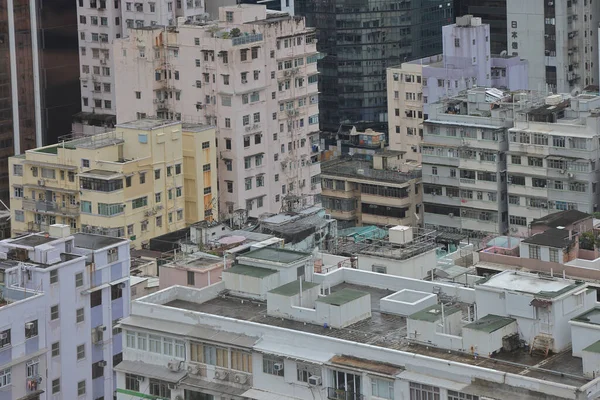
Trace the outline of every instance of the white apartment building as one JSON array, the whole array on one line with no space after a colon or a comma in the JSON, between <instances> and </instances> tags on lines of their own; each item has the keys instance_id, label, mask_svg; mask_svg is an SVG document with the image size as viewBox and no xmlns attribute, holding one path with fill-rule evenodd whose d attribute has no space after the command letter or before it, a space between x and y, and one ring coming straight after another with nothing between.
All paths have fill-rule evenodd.
<instances>
[{"instance_id":1,"label":"white apartment building","mask_svg":"<svg viewBox=\"0 0 600 400\"><path fill-rule=\"evenodd\" d=\"M73 130L75 134L92 134L106 131L106 127L114 127L116 120L116 99L114 61L112 48L115 39L127 36L128 29L149 26L159 26L174 25L178 16L190 20L202 20L207 18L202 0L122 0L77 0L78 24L80 55L80 71L82 112L75 116Z\"/></svg>"},{"instance_id":2,"label":"white apartment building","mask_svg":"<svg viewBox=\"0 0 600 400\"><path fill-rule=\"evenodd\" d=\"M600 15L600 4L596 1L576 0L534 1L506 0L508 54L519 55L529 60L529 88L539 91L547 90L554 93L581 93L582 89L589 85L598 85L599 66L598 59L598 19Z\"/></svg>"},{"instance_id":3,"label":"white apartment building","mask_svg":"<svg viewBox=\"0 0 600 400\"><path fill-rule=\"evenodd\" d=\"M492 55L490 49L490 25L480 23L482 19L468 15L456 18L456 24L443 26L443 53L438 55L407 62L387 69L388 121L389 142L390 149L407 152L405 158L421 162L420 146L423 138L423 121L428 118L430 105L436 103L441 99L452 97L465 90L475 86L505 88L512 90L527 89L527 62L515 56Z\"/></svg>"},{"instance_id":4,"label":"white apartment building","mask_svg":"<svg viewBox=\"0 0 600 400\"><path fill-rule=\"evenodd\" d=\"M497 89L473 88L458 96L430 105L429 119L424 122L424 135L422 147L423 165L423 194L425 227L466 233L503 234L507 228L506 182L505 176L506 164L505 153L508 148L507 130L512 126L512 97Z\"/></svg>"},{"instance_id":5,"label":"white apartment building","mask_svg":"<svg viewBox=\"0 0 600 400\"><path fill-rule=\"evenodd\" d=\"M133 301L131 316L120 323L125 335L123 362L117 366L117 400L154 396L172 400L254 399L417 400L592 399L598 397L600 378L591 377L582 366L579 352L571 354L570 343L594 342L600 339L600 330L587 329L585 338L570 328L569 320L581 319L594 309L595 293L580 282L507 271L477 284L474 289L436 281L432 282L346 268L341 268L322 274L313 272L306 254L261 249L248 253L223 277L223 281L201 289L174 286ZM537 350L532 355L520 346L521 340ZM556 354L543 354L550 349Z\"/></svg>"},{"instance_id":6,"label":"white apartment building","mask_svg":"<svg viewBox=\"0 0 600 400\"><path fill-rule=\"evenodd\" d=\"M117 115L119 121L126 121L148 116L153 116L190 122L201 121L217 126L219 157L219 177L220 209L223 216L231 216L234 210L246 209L252 217L269 212L274 213L313 204L320 191L318 153L318 122L317 53L314 29L306 27L303 18L266 10L263 5L240 5L220 8L218 21L207 23L183 23L171 28L155 27L131 29L129 38L117 41L115 45L116 93L119 100Z\"/></svg>"},{"instance_id":7,"label":"white apartment building","mask_svg":"<svg viewBox=\"0 0 600 400\"><path fill-rule=\"evenodd\" d=\"M532 221L559 210L576 210L587 213L598 212L598 182L600 178L600 166L598 162L600 155L599 133L600 121L600 96L583 94L576 97L557 95L546 97L543 104L517 112L514 127L509 130L509 143L507 157L507 188L510 231L512 235L527 236L529 227Z\"/></svg>"},{"instance_id":8,"label":"white apartment building","mask_svg":"<svg viewBox=\"0 0 600 400\"><path fill-rule=\"evenodd\" d=\"M117 326L121 319L129 316L129 244L127 240L87 234L70 235L70 227L66 225L52 225L48 233L28 235L0 241L0 400L27 399L94 400L111 397L117 385L112 367L122 361L121 331Z\"/></svg>"}]
</instances>

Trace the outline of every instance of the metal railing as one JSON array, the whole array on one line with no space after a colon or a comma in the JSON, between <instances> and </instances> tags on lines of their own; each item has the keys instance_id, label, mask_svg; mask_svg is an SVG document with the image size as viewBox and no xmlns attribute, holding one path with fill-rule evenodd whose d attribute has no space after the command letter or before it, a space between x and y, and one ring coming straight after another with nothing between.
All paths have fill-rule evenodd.
<instances>
[{"instance_id":1,"label":"metal railing","mask_svg":"<svg viewBox=\"0 0 600 400\"><path fill-rule=\"evenodd\" d=\"M362 394L346 391L342 389L337 389L329 387L328 390L328 399L341 400L362 400L365 398Z\"/></svg>"},{"instance_id":2,"label":"metal railing","mask_svg":"<svg viewBox=\"0 0 600 400\"><path fill-rule=\"evenodd\" d=\"M25 210L39 212L68 215L72 216L76 216L80 214L80 207L76 205L62 205L56 202L40 200L27 199L23 199L23 207Z\"/></svg>"}]
</instances>

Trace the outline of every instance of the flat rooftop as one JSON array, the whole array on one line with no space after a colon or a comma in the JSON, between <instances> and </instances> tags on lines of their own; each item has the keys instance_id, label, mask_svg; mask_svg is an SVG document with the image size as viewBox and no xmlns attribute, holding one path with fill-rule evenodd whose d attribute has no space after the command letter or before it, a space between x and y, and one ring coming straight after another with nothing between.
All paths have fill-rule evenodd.
<instances>
[{"instance_id":1,"label":"flat rooftop","mask_svg":"<svg viewBox=\"0 0 600 400\"><path fill-rule=\"evenodd\" d=\"M215 126L202 124L187 123L183 123L182 126L182 130L186 132L200 132L208 130L215 127Z\"/></svg>"},{"instance_id":2,"label":"flat rooftop","mask_svg":"<svg viewBox=\"0 0 600 400\"><path fill-rule=\"evenodd\" d=\"M243 257L267 261L276 262L284 264L290 264L308 257L310 256L310 254L296 251L278 248L265 247L255 250L251 251L242 255Z\"/></svg>"},{"instance_id":3,"label":"flat rooftop","mask_svg":"<svg viewBox=\"0 0 600 400\"><path fill-rule=\"evenodd\" d=\"M111 171L98 169L94 169L79 174L80 176L101 177L99 178L118 177L124 175L118 172Z\"/></svg>"},{"instance_id":4,"label":"flat rooftop","mask_svg":"<svg viewBox=\"0 0 600 400\"><path fill-rule=\"evenodd\" d=\"M578 316L572 319L574 321L592 324L596 325L600 325L600 307L596 307L590 310L589 310L585 313Z\"/></svg>"},{"instance_id":5,"label":"flat rooftop","mask_svg":"<svg viewBox=\"0 0 600 400\"><path fill-rule=\"evenodd\" d=\"M277 271L269 269L251 266L238 264L231 268L224 270L224 272L234 274L253 277L258 278L263 278L277 273Z\"/></svg>"},{"instance_id":6,"label":"flat rooftop","mask_svg":"<svg viewBox=\"0 0 600 400\"><path fill-rule=\"evenodd\" d=\"M170 307L247 321L354 342L418 354L504 372L523 375L538 379L542 379L567 385L580 386L592 380L583 377L582 360L572 356L570 350L547 357L531 355L525 349L509 353L500 353L492 358L474 357L470 354L417 344L407 339L406 318L381 312L379 307L380 299L396 292L366 286L343 283L331 288L332 294L343 289L350 289L371 294L372 316L342 329L326 328L319 325L268 316L266 302L254 301L229 295L224 292L217 297L203 303L199 303L182 300L174 300L163 305ZM462 311L465 317L466 312Z\"/></svg>"},{"instance_id":7,"label":"flat rooftop","mask_svg":"<svg viewBox=\"0 0 600 400\"><path fill-rule=\"evenodd\" d=\"M334 292L327 296L323 297L319 297L316 301L336 306L340 306L369 295L369 293L364 291L350 288L344 288Z\"/></svg>"},{"instance_id":8,"label":"flat rooftop","mask_svg":"<svg viewBox=\"0 0 600 400\"><path fill-rule=\"evenodd\" d=\"M78 247L92 250L96 250L115 245L119 243L126 242L128 239L117 238L100 235L91 234L85 233L78 233L74 235L75 241L75 246Z\"/></svg>"},{"instance_id":9,"label":"flat rooftop","mask_svg":"<svg viewBox=\"0 0 600 400\"><path fill-rule=\"evenodd\" d=\"M31 234L33 235L24 236L8 242L9 243L14 244L19 246L34 247L48 243L59 239L48 235L40 234Z\"/></svg>"},{"instance_id":10,"label":"flat rooftop","mask_svg":"<svg viewBox=\"0 0 600 400\"><path fill-rule=\"evenodd\" d=\"M426 308L413 314L408 317L410 319L428 322L433 322L437 321L442 318L442 315L447 316L454 314L461 311L460 307L453 306L445 306L442 314L442 307L439 303L434 305Z\"/></svg>"},{"instance_id":11,"label":"flat rooftop","mask_svg":"<svg viewBox=\"0 0 600 400\"><path fill-rule=\"evenodd\" d=\"M151 119L147 118L123 123L115 125L118 128L123 128L144 130L148 130L157 129L163 127L171 126L180 124L182 122L163 119Z\"/></svg>"},{"instance_id":12,"label":"flat rooftop","mask_svg":"<svg viewBox=\"0 0 600 400\"><path fill-rule=\"evenodd\" d=\"M468 329L491 333L495 331L516 321L516 319L508 317L501 316L489 314L482 318L462 327Z\"/></svg>"},{"instance_id":13,"label":"flat rooftop","mask_svg":"<svg viewBox=\"0 0 600 400\"><path fill-rule=\"evenodd\" d=\"M278 287L269 291L269 293L290 297L300 293L300 281L295 280L287 284ZM302 281L302 290L304 291L318 286L317 283Z\"/></svg>"},{"instance_id":14,"label":"flat rooftop","mask_svg":"<svg viewBox=\"0 0 600 400\"><path fill-rule=\"evenodd\" d=\"M567 291L583 285L583 283L578 283L569 280L558 278L543 277L535 274L512 271L505 271L492 276L486 281L478 285L481 286L529 293L547 297L555 297Z\"/></svg>"}]
</instances>

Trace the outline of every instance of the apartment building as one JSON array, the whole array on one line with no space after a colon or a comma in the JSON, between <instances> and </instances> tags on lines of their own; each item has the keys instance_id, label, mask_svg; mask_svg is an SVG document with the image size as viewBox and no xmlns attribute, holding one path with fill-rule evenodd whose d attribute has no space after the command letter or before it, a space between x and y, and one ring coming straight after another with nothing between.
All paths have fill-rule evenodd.
<instances>
[{"instance_id":1,"label":"apartment building","mask_svg":"<svg viewBox=\"0 0 600 400\"><path fill-rule=\"evenodd\" d=\"M161 26L174 25L179 17L191 20L203 20L207 18L202 0L134 0L128 1L114 0L77 0L81 96L81 112L74 116L73 131L80 134L93 134L107 131L116 124L117 101L113 47L114 40L127 36L129 28L140 28L150 26Z\"/></svg>"},{"instance_id":2,"label":"apartment building","mask_svg":"<svg viewBox=\"0 0 600 400\"><path fill-rule=\"evenodd\" d=\"M133 301L131 316L120 323L126 335L123 362L116 366L118 387L117 399L153 396L168 399L306 399L323 398L335 400L414 399L592 399L598 396L599 378L595 377L590 345L600 338L596 324L595 294L582 282L511 271L492 276L471 288L435 281L425 281L341 267L325 274L314 273L306 254L262 249L249 253L224 275L223 281L201 289L175 286ZM520 348L521 339L536 351Z\"/></svg>"},{"instance_id":3,"label":"apartment building","mask_svg":"<svg viewBox=\"0 0 600 400\"><path fill-rule=\"evenodd\" d=\"M598 71L598 17L600 13L600 3L582 0L530 1L506 0L508 53L515 55L519 55L529 60L529 88L540 91L548 91L554 93L579 93L588 85L595 85L599 84Z\"/></svg>"},{"instance_id":4,"label":"apartment building","mask_svg":"<svg viewBox=\"0 0 600 400\"><path fill-rule=\"evenodd\" d=\"M0 241L0 274L3 278L0 288L0 399L79 399L92 400L112 396L116 386L115 372L111 369L122 361L122 347L121 330L117 324L129 315L129 246L127 240L87 234L71 235L69 225L53 225L47 234L33 234Z\"/></svg>"},{"instance_id":5,"label":"apartment building","mask_svg":"<svg viewBox=\"0 0 600 400\"><path fill-rule=\"evenodd\" d=\"M339 229L356 226L371 225L389 226L398 225L417 226L422 216L421 207L422 194L421 187L421 170L414 165L404 164L401 160L403 154L387 151L375 156L373 161L367 161L363 159L341 158L322 163L321 181L322 189L321 201L322 205L333 218L337 220Z\"/></svg>"},{"instance_id":6,"label":"apartment building","mask_svg":"<svg viewBox=\"0 0 600 400\"><path fill-rule=\"evenodd\" d=\"M508 227L507 190L505 173L506 167L505 153L508 149L508 129L512 127L512 115L515 99L509 94L496 89L473 88L455 97L430 105L429 119L424 122L424 135L422 147L423 165L423 197L425 226L433 229L446 230L472 234L505 233Z\"/></svg>"},{"instance_id":7,"label":"apartment building","mask_svg":"<svg viewBox=\"0 0 600 400\"><path fill-rule=\"evenodd\" d=\"M10 158L11 214L13 235L34 231L47 231L52 224L59 223L68 225L75 231L101 234L113 237L128 237L135 247L145 246L150 238L182 228L186 225L202 219L212 219L213 212L217 214L215 134L213 127L183 124L176 121L144 119L118 125L115 131L76 139L27 151L23 156Z\"/></svg>"},{"instance_id":8,"label":"apartment building","mask_svg":"<svg viewBox=\"0 0 600 400\"><path fill-rule=\"evenodd\" d=\"M598 129L600 121L600 97L596 95L583 94L576 97L557 95L546 97L542 103L517 112L514 127L509 130L509 143L507 157L507 189L510 232L514 235L525 236L532 221L560 210L576 210L586 213L598 212L598 183L600 176L598 161L600 154Z\"/></svg>"},{"instance_id":9,"label":"apartment building","mask_svg":"<svg viewBox=\"0 0 600 400\"><path fill-rule=\"evenodd\" d=\"M220 8L218 21L204 24L189 22L171 28L155 27L131 29L129 38L117 41L115 45L117 97L122 100L118 106L118 121L150 116L187 121L198 121L216 125L219 148L220 211L224 218L229 218L235 210L246 209L252 218L267 212L274 213L313 204L320 191L318 155L312 144L318 144L319 113L316 62L318 58L313 29L306 26L303 18L266 10L264 5L242 5Z\"/></svg>"},{"instance_id":10,"label":"apartment building","mask_svg":"<svg viewBox=\"0 0 600 400\"><path fill-rule=\"evenodd\" d=\"M399 66L387 69L388 122L389 142L390 149L406 152L406 158L420 162L422 158L420 148L423 136L423 121L428 118L430 105L437 103L440 99L454 96L463 91L476 86L503 88L511 90L527 89L527 61L515 56L501 55L492 55L490 48L490 25L481 23L481 19L468 15L456 18L456 24L443 26L443 53L403 63Z\"/></svg>"}]
</instances>

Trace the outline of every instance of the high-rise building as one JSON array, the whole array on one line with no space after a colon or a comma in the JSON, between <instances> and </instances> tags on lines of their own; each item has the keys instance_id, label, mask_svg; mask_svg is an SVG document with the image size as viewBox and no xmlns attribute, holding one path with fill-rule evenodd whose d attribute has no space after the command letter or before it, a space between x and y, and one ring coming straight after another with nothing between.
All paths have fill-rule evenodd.
<instances>
[{"instance_id":1,"label":"high-rise building","mask_svg":"<svg viewBox=\"0 0 600 400\"><path fill-rule=\"evenodd\" d=\"M600 13L600 2L583 0L528 1L516 0L507 0L507 29L508 53L522 56L529 61L529 89L557 93L581 93L582 89L589 85L599 85L598 42L598 24Z\"/></svg>"},{"instance_id":2,"label":"high-rise building","mask_svg":"<svg viewBox=\"0 0 600 400\"><path fill-rule=\"evenodd\" d=\"M441 27L453 20L453 1L419 0L403 2L383 1L374 3L339 0L295 0L296 15L306 16L307 25L317 28L317 48L325 57L319 61L320 121L321 130L336 132L341 123L356 125L359 130L370 128L379 131L387 131L386 78L386 68L402 62L440 53L442 49L442 36Z\"/></svg>"},{"instance_id":3,"label":"high-rise building","mask_svg":"<svg viewBox=\"0 0 600 400\"><path fill-rule=\"evenodd\" d=\"M79 111L79 87L76 10L74 0L48 0L40 1L18 0L10 0L0 4L0 182L0 199L7 201L9 196L8 179L8 157L34 147L56 142L58 137L70 132L72 115Z\"/></svg>"},{"instance_id":4,"label":"high-rise building","mask_svg":"<svg viewBox=\"0 0 600 400\"><path fill-rule=\"evenodd\" d=\"M400 66L388 68L388 107L389 143L390 149L404 152L407 160L421 161L420 145L423 137L423 121L427 119L430 113L430 105L436 103L442 98L455 96L460 92L475 86L506 88L511 90L526 89L528 85L527 62L516 56L492 56L490 49L490 25L482 24L480 18L469 15L456 18L456 24L443 26L443 54L424 58L401 64Z\"/></svg>"},{"instance_id":5,"label":"high-rise building","mask_svg":"<svg viewBox=\"0 0 600 400\"><path fill-rule=\"evenodd\" d=\"M116 122L116 106L117 100L115 93L114 58L112 51L113 40L126 36L129 28L139 28L147 26L159 26L174 25L177 18L204 20L206 16L202 0L171 1L161 0L139 0L135 1L105 0L78 0L77 4L81 79L81 112L74 117L73 131L77 134L92 134L109 130Z\"/></svg>"},{"instance_id":6,"label":"high-rise building","mask_svg":"<svg viewBox=\"0 0 600 400\"><path fill-rule=\"evenodd\" d=\"M122 334L118 323L129 316L130 304L129 276L130 266L129 244L127 240L87 234L70 235L70 227L66 225L52 225L47 233L28 235L0 241L0 317L0 399L72 399L93 400L101 398L111 398L116 387L114 367L122 361Z\"/></svg>"},{"instance_id":7,"label":"high-rise building","mask_svg":"<svg viewBox=\"0 0 600 400\"><path fill-rule=\"evenodd\" d=\"M264 5L240 5L220 8L219 20L208 24L183 23L171 28L157 27L130 30L129 38L117 41L115 48L117 115L119 121L151 116L192 122L196 121L216 125L219 151L219 189L221 216L230 217L235 210L244 209L253 217L282 210L296 210L305 205L311 205L320 191L318 148L319 115L316 62L318 58L314 29L306 27L303 17L293 17L286 13L267 11Z\"/></svg>"},{"instance_id":8,"label":"high-rise building","mask_svg":"<svg viewBox=\"0 0 600 400\"><path fill-rule=\"evenodd\" d=\"M11 209L13 222L11 227L14 234L35 231L47 231L49 226L56 223L68 224L73 230L100 234L113 237L128 237L136 247L146 245L152 237L181 229L186 225L206 219L210 221L217 212L217 189L215 135L214 127L186 124L175 121L145 119L117 125L115 131L85 137L27 151L24 155L10 158Z\"/></svg>"},{"instance_id":9,"label":"high-rise building","mask_svg":"<svg viewBox=\"0 0 600 400\"><path fill-rule=\"evenodd\" d=\"M490 25L490 41L491 53L498 56L502 51L507 50L506 1L508 0L454 0L454 8L456 16L465 15L473 15L481 18L483 23Z\"/></svg>"}]
</instances>

